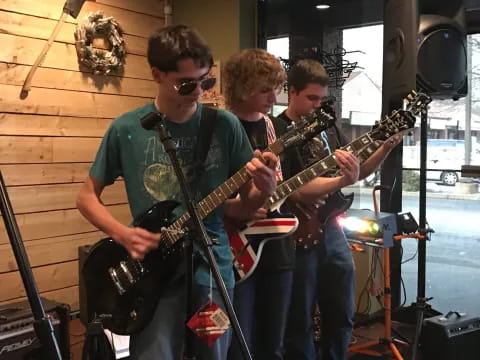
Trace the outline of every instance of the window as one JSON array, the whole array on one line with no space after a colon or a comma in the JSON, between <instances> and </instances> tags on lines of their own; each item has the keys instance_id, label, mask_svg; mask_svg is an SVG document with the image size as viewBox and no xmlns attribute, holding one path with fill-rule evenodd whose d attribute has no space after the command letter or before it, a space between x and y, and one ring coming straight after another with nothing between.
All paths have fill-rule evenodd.
<instances>
[{"instance_id":1,"label":"window","mask_svg":"<svg viewBox=\"0 0 480 360\"><path fill-rule=\"evenodd\" d=\"M480 303L476 300L480 294L480 290L477 285L480 281L480 231L475 224L480 217L480 196L477 180L460 178L460 165L468 163L480 166L480 35L470 35L468 40L472 50L471 70L469 76L472 89L470 96L459 100L436 100L432 102L428 112L427 177L427 221L435 232L427 245L427 255L426 296L435 298L429 302L436 310L444 312L453 310L480 313ZM357 51L346 55L349 61L357 61L360 68L351 75L344 85L342 96L342 118L351 137L355 138L368 131L375 120L380 120L381 98L383 26L377 25L343 30L343 47L348 51ZM403 158L403 212L411 211L418 221L419 157L419 118L413 136L405 139ZM417 242L407 238L403 243L404 252L403 257L402 274L407 293L406 304L415 301L417 293ZM361 196L357 204L359 208L373 208L370 194L372 190L370 186L377 180L372 176L356 190Z\"/></svg>"},{"instance_id":2,"label":"window","mask_svg":"<svg viewBox=\"0 0 480 360\"><path fill-rule=\"evenodd\" d=\"M267 39L267 51L275 56L279 58L285 59L289 59L289 37L278 37L280 38ZM277 95L276 103L273 107L271 112L273 116L277 116L287 108L288 104L288 91L282 91Z\"/></svg>"}]
</instances>

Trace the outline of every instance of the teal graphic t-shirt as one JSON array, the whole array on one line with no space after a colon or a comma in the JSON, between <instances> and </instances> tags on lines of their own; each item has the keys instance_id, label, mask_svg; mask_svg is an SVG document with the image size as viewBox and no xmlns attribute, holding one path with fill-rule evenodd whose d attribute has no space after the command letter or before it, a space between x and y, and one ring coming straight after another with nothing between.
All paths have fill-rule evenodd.
<instances>
[{"instance_id":1,"label":"teal graphic t-shirt","mask_svg":"<svg viewBox=\"0 0 480 360\"><path fill-rule=\"evenodd\" d=\"M181 204L174 211L177 218L186 212L180 188L173 168L156 131L143 129L139 120L144 116L156 110L152 102L144 106L124 114L112 122L103 139L89 174L105 185L111 185L119 176L124 178L132 218L137 218L157 202L167 200L178 200ZM227 111L219 109L210 147L199 179L193 172L195 158L194 154L199 128L202 104L198 103L196 112L189 121L179 124L167 120L167 127L177 147L177 155L194 199L200 201L246 164L253 157L253 152L244 130L236 116ZM205 218L204 222L210 235L218 238L220 245L212 246L222 275L228 287L234 286L231 256L227 236L223 229L223 204ZM198 284L210 286L210 276L207 264L202 263L194 276Z\"/></svg>"}]
</instances>

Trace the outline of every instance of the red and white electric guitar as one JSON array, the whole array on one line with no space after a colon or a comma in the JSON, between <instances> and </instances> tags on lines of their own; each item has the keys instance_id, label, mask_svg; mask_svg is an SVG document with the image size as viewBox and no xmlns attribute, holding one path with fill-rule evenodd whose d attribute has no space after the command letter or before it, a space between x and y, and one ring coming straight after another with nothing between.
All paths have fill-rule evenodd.
<instances>
[{"instance_id":1,"label":"red and white electric guitar","mask_svg":"<svg viewBox=\"0 0 480 360\"><path fill-rule=\"evenodd\" d=\"M294 192L310 181L319 176L323 176L337 168L335 158L333 154L320 160L301 172L277 186L275 193L267 199L263 207L268 210L266 219L252 221L239 229L231 226L225 227L229 237L233 260L235 276L238 283L249 277L254 271L258 263L265 243L272 240L281 239L294 233L298 246L307 247L315 244L307 244L307 240L321 238L322 234L322 228L329 217L322 221L321 216L315 215L308 219L302 219L306 216L293 207L292 209L295 215L289 213L283 214L280 210L285 200ZM431 102L431 98L424 94L412 92L405 100L408 109L395 111L389 116L374 125L371 131L361 136L341 149L354 153L362 163L378 149L380 141L384 141L395 135L400 134L414 127L416 115ZM299 221L297 216L301 218L301 227Z\"/></svg>"}]
</instances>

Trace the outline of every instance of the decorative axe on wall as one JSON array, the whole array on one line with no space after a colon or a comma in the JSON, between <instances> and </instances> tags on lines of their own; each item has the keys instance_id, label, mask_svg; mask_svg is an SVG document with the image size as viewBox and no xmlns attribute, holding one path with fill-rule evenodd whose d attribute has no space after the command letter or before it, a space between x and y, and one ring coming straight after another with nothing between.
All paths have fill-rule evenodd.
<instances>
[{"instance_id":1,"label":"decorative axe on wall","mask_svg":"<svg viewBox=\"0 0 480 360\"><path fill-rule=\"evenodd\" d=\"M77 18L85 0L67 0L63 8L61 16L56 25L47 42L44 46L41 52L38 56L27 76L22 87L21 98L27 97L31 86L31 82L33 78L35 72L38 67L46 55L48 51L59 32L63 24L66 20L69 14L72 18Z\"/></svg>"}]
</instances>

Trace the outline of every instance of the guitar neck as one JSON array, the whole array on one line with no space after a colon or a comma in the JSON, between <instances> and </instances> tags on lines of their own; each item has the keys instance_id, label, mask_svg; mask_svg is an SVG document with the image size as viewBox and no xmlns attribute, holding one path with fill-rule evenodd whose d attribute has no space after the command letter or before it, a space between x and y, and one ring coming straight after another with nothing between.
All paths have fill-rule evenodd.
<instances>
[{"instance_id":1,"label":"guitar neck","mask_svg":"<svg viewBox=\"0 0 480 360\"><path fill-rule=\"evenodd\" d=\"M273 195L267 199L265 206L267 209L282 200L286 198L301 187L315 178L324 175L337 167L337 165L333 154L332 154L315 163L306 169L279 185ZM357 156L362 163L376 151L379 147L379 143L370 136L370 132L369 132L361 136L342 148L343 150L351 152Z\"/></svg>"},{"instance_id":2,"label":"guitar neck","mask_svg":"<svg viewBox=\"0 0 480 360\"><path fill-rule=\"evenodd\" d=\"M202 200L198 204L198 213L200 218L203 219L229 198L235 193L238 192L239 188L248 182L251 177L246 173L246 168L242 168L225 182L218 187ZM186 211L184 214L168 227L164 234L167 240L172 245L184 235L178 232L178 231L182 229L185 224L190 218L190 214ZM167 231L169 230L177 230L175 231Z\"/></svg>"},{"instance_id":3,"label":"guitar neck","mask_svg":"<svg viewBox=\"0 0 480 360\"><path fill-rule=\"evenodd\" d=\"M251 179L246 170L245 166L221 185L218 187L198 203L198 213L200 218L203 219L234 194L245 184ZM186 212L169 226L163 233L163 235L168 243L172 245L182 237L184 236L180 231L188 220L190 219L190 214ZM283 140L281 139L269 145L266 151L271 152L278 156L284 149Z\"/></svg>"}]
</instances>

